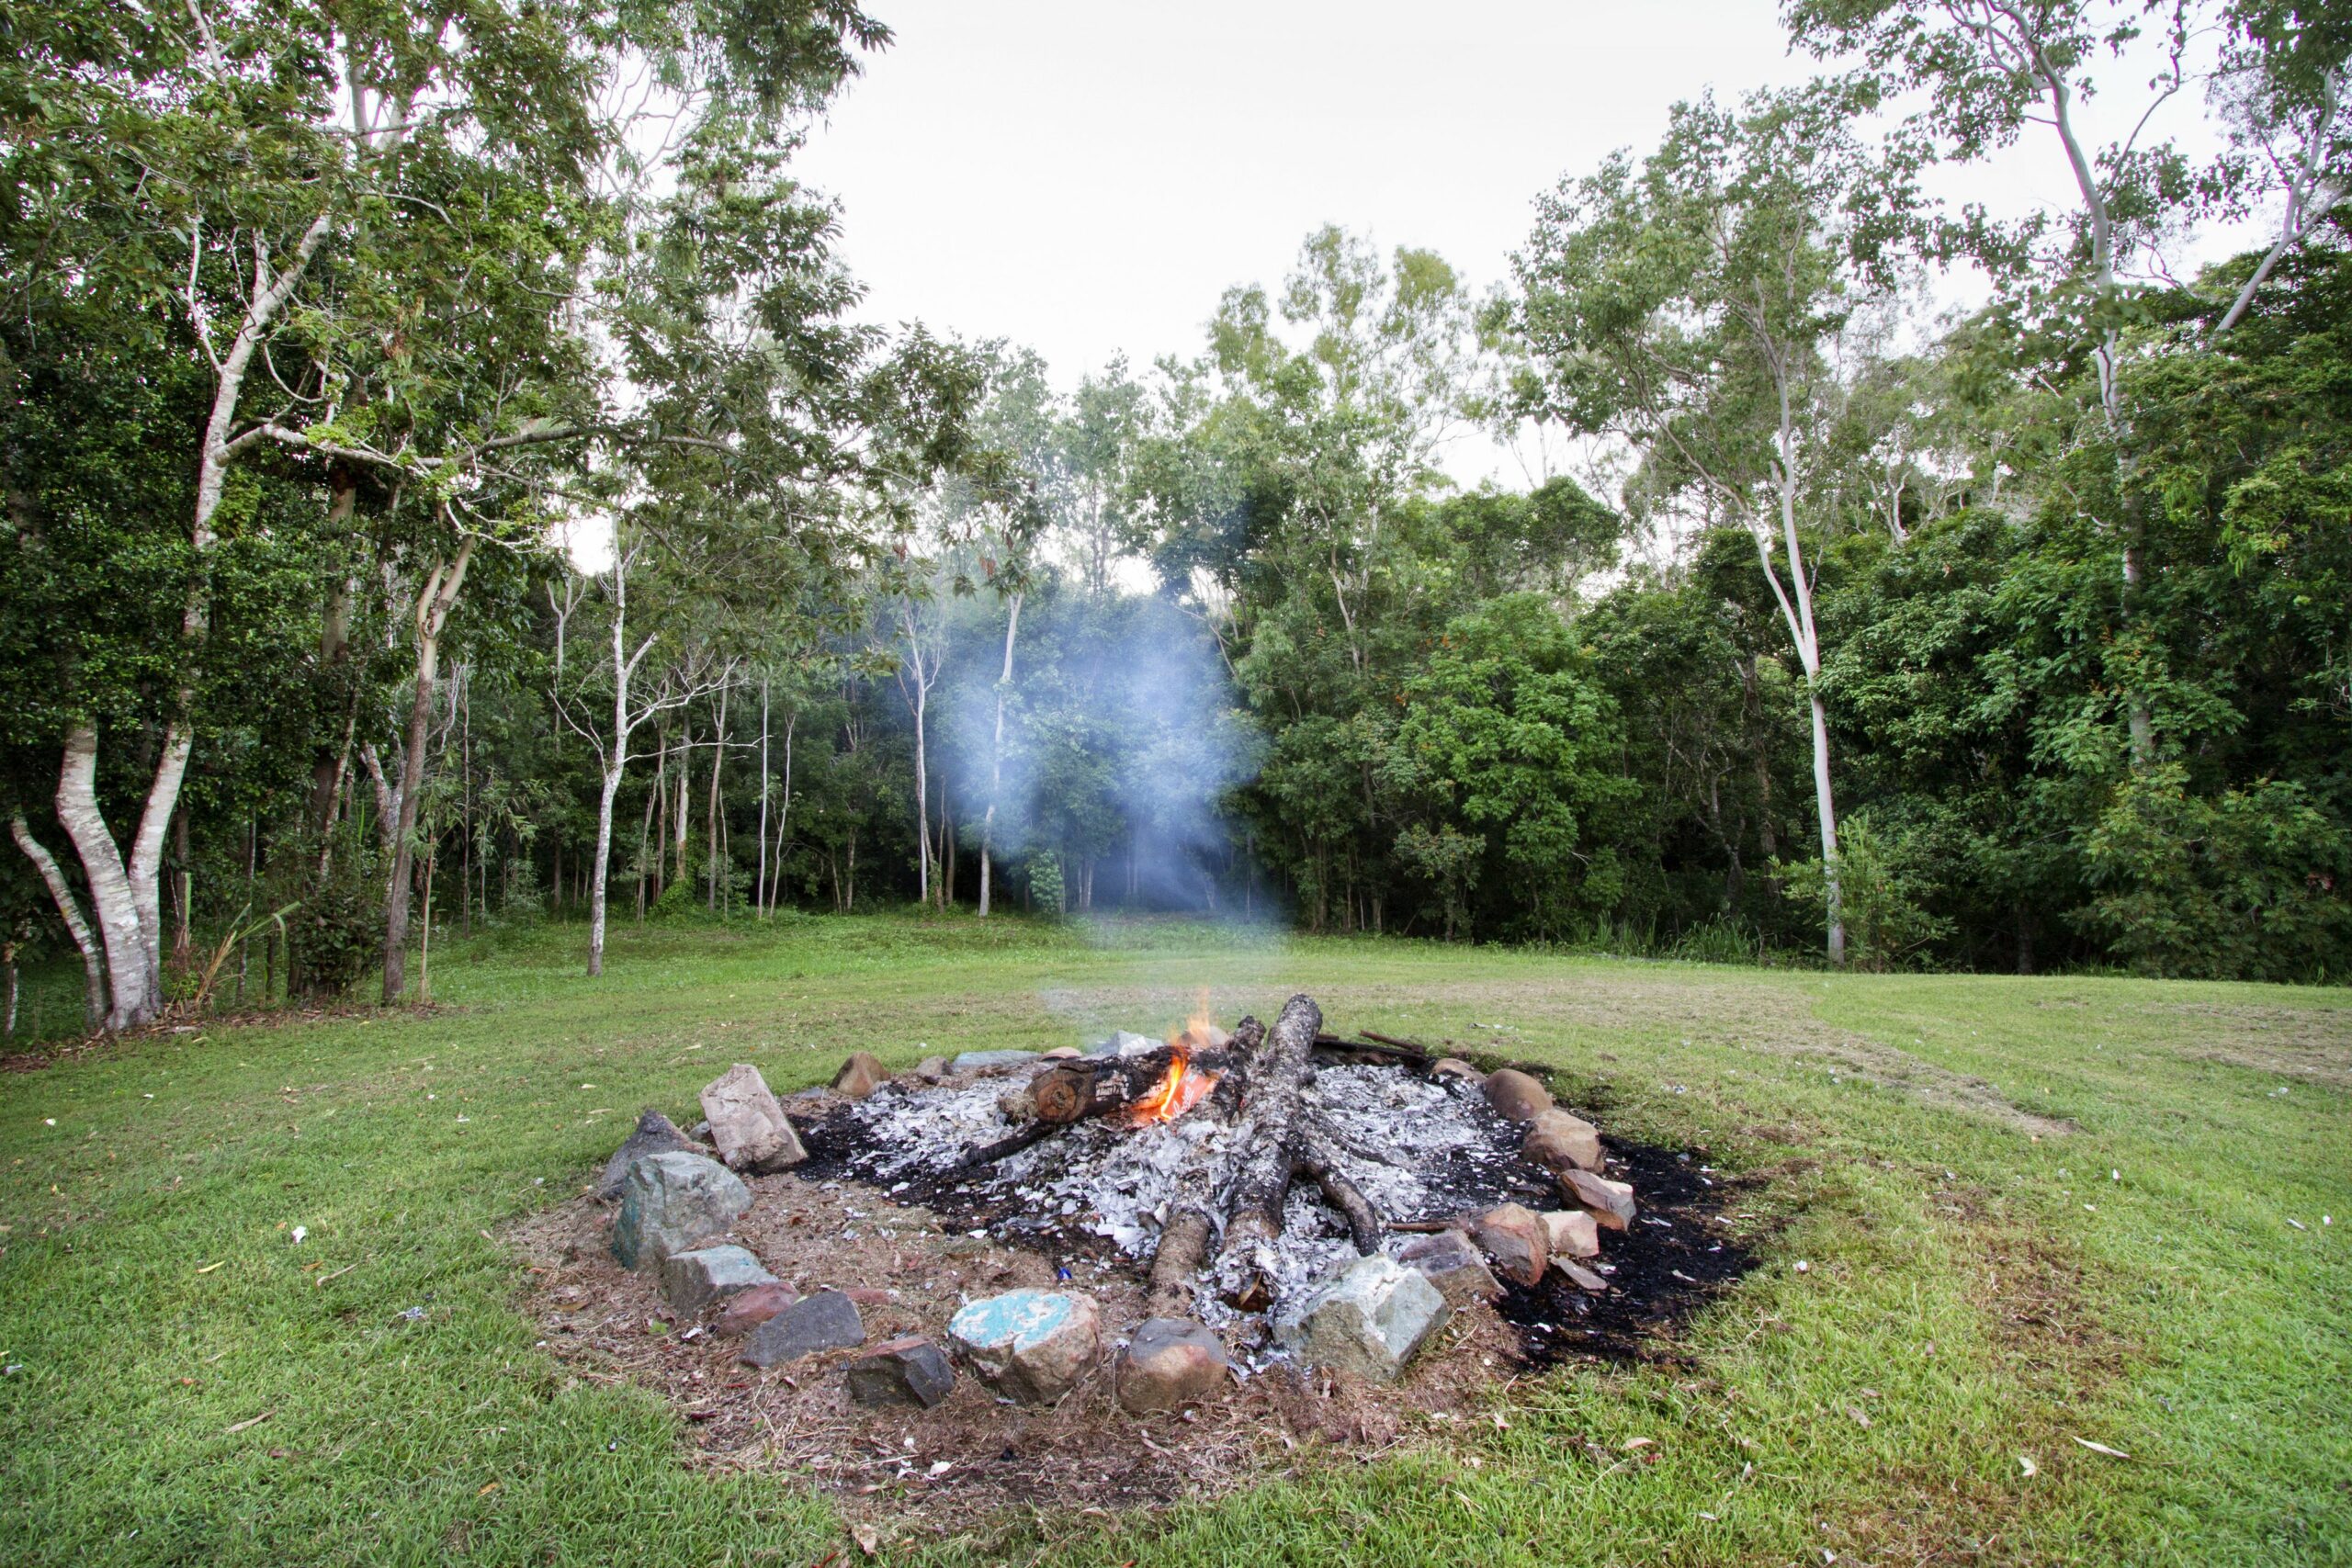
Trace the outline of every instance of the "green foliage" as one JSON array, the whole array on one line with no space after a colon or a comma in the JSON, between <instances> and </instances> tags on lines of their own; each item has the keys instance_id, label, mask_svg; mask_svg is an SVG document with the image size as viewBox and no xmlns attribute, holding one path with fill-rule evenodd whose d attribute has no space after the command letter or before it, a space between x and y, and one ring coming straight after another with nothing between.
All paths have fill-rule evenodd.
<instances>
[{"instance_id":1,"label":"green foliage","mask_svg":"<svg viewBox=\"0 0 2352 1568\"><path fill-rule=\"evenodd\" d=\"M309 885L296 891L297 906L285 926L291 991L313 1000L331 1001L345 996L380 956L383 939L383 866L353 832L339 833L326 877L305 879ZM300 876L311 868L299 863L288 869Z\"/></svg>"},{"instance_id":2,"label":"green foliage","mask_svg":"<svg viewBox=\"0 0 2352 1568\"><path fill-rule=\"evenodd\" d=\"M1057 857L1049 853L1032 856L1025 863L1030 896L1036 912L1047 919L1057 919L1065 913L1066 891L1061 865Z\"/></svg>"},{"instance_id":3,"label":"green foliage","mask_svg":"<svg viewBox=\"0 0 2352 1568\"><path fill-rule=\"evenodd\" d=\"M1930 912L1924 903L1936 891L1931 873L1905 834L1883 834L1867 812L1851 815L1840 823L1837 881L1848 942L1847 962L1859 968L1879 971L1909 966L1922 960L1932 944L1951 935L1951 922ZM1827 880L1823 861L1816 860L1776 865L1786 898L1817 915L1827 901Z\"/></svg>"}]
</instances>

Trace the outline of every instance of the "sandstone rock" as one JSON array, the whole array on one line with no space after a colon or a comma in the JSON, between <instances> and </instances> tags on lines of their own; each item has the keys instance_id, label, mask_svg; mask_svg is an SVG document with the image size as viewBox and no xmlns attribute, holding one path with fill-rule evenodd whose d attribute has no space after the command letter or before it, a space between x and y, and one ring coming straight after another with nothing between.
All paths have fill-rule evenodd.
<instances>
[{"instance_id":1,"label":"sandstone rock","mask_svg":"<svg viewBox=\"0 0 2352 1568\"><path fill-rule=\"evenodd\" d=\"M850 1348L864 1344L865 1336L856 1304L840 1291L824 1291L806 1298L776 1314L753 1331L739 1359L762 1369L829 1349Z\"/></svg>"},{"instance_id":2,"label":"sandstone rock","mask_svg":"<svg viewBox=\"0 0 2352 1568\"><path fill-rule=\"evenodd\" d=\"M1487 1076L1484 1086L1487 1098L1495 1110L1510 1122L1522 1124L1531 1123L1544 1111L1552 1109L1553 1103L1548 1091L1532 1076L1515 1069L1504 1068Z\"/></svg>"},{"instance_id":3,"label":"sandstone rock","mask_svg":"<svg viewBox=\"0 0 2352 1568\"><path fill-rule=\"evenodd\" d=\"M1213 1398L1227 1386L1231 1365L1225 1347L1216 1335L1204 1325L1191 1320L1154 1317L1142 1324L1114 1360L1114 1379L1117 1401L1131 1413L1143 1414L1178 1409Z\"/></svg>"},{"instance_id":4,"label":"sandstone rock","mask_svg":"<svg viewBox=\"0 0 2352 1568\"><path fill-rule=\"evenodd\" d=\"M1418 1349L1448 1321L1452 1310L1438 1287L1420 1273L1382 1254L1348 1261L1333 1270L1296 1314L1277 1325L1277 1340L1306 1364L1349 1371L1377 1382L1393 1382Z\"/></svg>"},{"instance_id":5,"label":"sandstone rock","mask_svg":"<svg viewBox=\"0 0 2352 1568\"><path fill-rule=\"evenodd\" d=\"M1436 1061L1430 1068L1431 1077L1439 1079L1459 1079L1473 1082L1482 1081L1485 1075L1470 1063L1456 1057L1442 1057Z\"/></svg>"},{"instance_id":6,"label":"sandstone rock","mask_svg":"<svg viewBox=\"0 0 2352 1568\"><path fill-rule=\"evenodd\" d=\"M948 1330L951 1346L969 1362L980 1379L1020 1403L1043 1404L1057 1401L1070 1389L1098 1356L1101 1343L1099 1310L1091 1298L1081 1293L1018 1290L968 1303L952 1317Z\"/></svg>"},{"instance_id":7,"label":"sandstone rock","mask_svg":"<svg viewBox=\"0 0 2352 1568\"><path fill-rule=\"evenodd\" d=\"M926 1083L934 1084L941 1082L948 1076L949 1070L946 1059L943 1056L933 1055L922 1059L914 1069L914 1077Z\"/></svg>"},{"instance_id":8,"label":"sandstone rock","mask_svg":"<svg viewBox=\"0 0 2352 1568\"><path fill-rule=\"evenodd\" d=\"M1591 1213L1580 1211L1548 1211L1541 1215L1547 1231L1548 1249L1555 1264L1565 1259L1597 1256L1600 1250L1597 1224Z\"/></svg>"},{"instance_id":9,"label":"sandstone rock","mask_svg":"<svg viewBox=\"0 0 2352 1568\"><path fill-rule=\"evenodd\" d=\"M673 1253L662 1263L662 1288L664 1298L680 1313L697 1316L714 1304L743 1290L778 1282L753 1254L740 1246L727 1245Z\"/></svg>"},{"instance_id":10,"label":"sandstone rock","mask_svg":"<svg viewBox=\"0 0 2352 1568\"><path fill-rule=\"evenodd\" d=\"M1041 1060L1065 1060L1080 1058L1083 1054L1075 1047L1062 1046L1042 1052Z\"/></svg>"},{"instance_id":11,"label":"sandstone rock","mask_svg":"<svg viewBox=\"0 0 2352 1568\"><path fill-rule=\"evenodd\" d=\"M689 1250L725 1233L752 1202L749 1190L738 1177L705 1156L683 1152L650 1155L633 1163L626 1176L612 1242L613 1256L627 1269L659 1265L673 1254Z\"/></svg>"},{"instance_id":12,"label":"sandstone rock","mask_svg":"<svg viewBox=\"0 0 2352 1568\"><path fill-rule=\"evenodd\" d=\"M707 1152L684 1134L660 1111L648 1107L641 1113L633 1132L607 1162L600 1177L595 1194L602 1201L618 1200L628 1170L636 1160L654 1154L678 1152L701 1154Z\"/></svg>"},{"instance_id":13,"label":"sandstone rock","mask_svg":"<svg viewBox=\"0 0 2352 1568\"><path fill-rule=\"evenodd\" d=\"M1521 1284L1532 1286L1539 1281L1549 1259L1548 1238L1544 1222L1537 1214L1519 1204L1503 1204L1477 1217L1472 1226L1471 1236L1490 1258L1500 1274Z\"/></svg>"},{"instance_id":14,"label":"sandstone rock","mask_svg":"<svg viewBox=\"0 0 2352 1568\"><path fill-rule=\"evenodd\" d=\"M1396 1255L1399 1262L1419 1270L1438 1287L1452 1309L1460 1311L1477 1302L1489 1301L1501 1293L1502 1287L1488 1269L1484 1257L1463 1231L1452 1229L1413 1237L1399 1247Z\"/></svg>"},{"instance_id":15,"label":"sandstone rock","mask_svg":"<svg viewBox=\"0 0 2352 1568\"><path fill-rule=\"evenodd\" d=\"M1555 1108L1541 1112L1530 1125L1521 1151L1523 1157L1557 1174L1573 1168L1597 1172L1603 1168L1603 1153L1598 1131L1592 1124L1565 1111Z\"/></svg>"},{"instance_id":16,"label":"sandstone rock","mask_svg":"<svg viewBox=\"0 0 2352 1568\"><path fill-rule=\"evenodd\" d=\"M926 1338L906 1337L889 1341L848 1364L846 1382L851 1400L862 1405L910 1404L928 1408L935 1405L951 1392L955 1378L954 1369L941 1349Z\"/></svg>"},{"instance_id":17,"label":"sandstone rock","mask_svg":"<svg viewBox=\"0 0 2352 1568\"><path fill-rule=\"evenodd\" d=\"M780 1282L754 1285L728 1298L723 1311L714 1326L714 1332L720 1337L730 1337L746 1334L793 1304L798 1298L791 1289Z\"/></svg>"},{"instance_id":18,"label":"sandstone rock","mask_svg":"<svg viewBox=\"0 0 2352 1568\"><path fill-rule=\"evenodd\" d=\"M1600 1276L1578 1264L1563 1259L1555 1264L1570 1281L1589 1293L1604 1293L1611 1288Z\"/></svg>"},{"instance_id":19,"label":"sandstone rock","mask_svg":"<svg viewBox=\"0 0 2352 1568\"><path fill-rule=\"evenodd\" d=\"M1592 1214L1596 1223L1602 1227L1622 1231L1627 1228L1636 1213L1633 1190L1629 1184L1606 1179L1580 1169L1572 1169L1560 1176L1565 1190Z\"/></svg>"},{"instance_id":20,"label":"sandstone rock","mask_svg":"<svg viewBox=\"0 0 2352 1568\"><path fill-rule=\"evenodd\" d=\"M797 1164L808 1157L795 1132L758 1070L750 1064L734 1064L726 1074L702 1089L699 1100L711 1123L713 1138L722 1159L730 1168L766 1172Z\"/></svg>"},{"instance_id":21,"label":"sandstone rock","mask_svg":"<svg viewBox=\"0 0 2352 1568\"><path fill-rule=\"evenodd\" d=\"M965 1051L954 1058L951 1070L958 1073L1019 1066L1037 1060L1038 1054L1030 1050Z\"/></svg>"},{"instance_id":22,"label":"sandstone rock","mask_svg":"<svg viewBox=\"0 0 2352 1568\"><path fill-rule=\"evenodd\" d=\"M878 1058L868 1053L860 1050L848 1057L831 1083L834 1090L854 1100L864 1100L889 1078L888 1070Z\"/></svg>"}]
</instances>

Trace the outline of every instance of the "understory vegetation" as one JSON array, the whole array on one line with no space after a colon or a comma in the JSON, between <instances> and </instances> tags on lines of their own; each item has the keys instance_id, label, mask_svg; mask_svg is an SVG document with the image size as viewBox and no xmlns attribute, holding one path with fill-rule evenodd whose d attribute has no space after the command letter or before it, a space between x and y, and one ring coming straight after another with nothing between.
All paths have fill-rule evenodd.
<instances>
[{"instance_id":1,"label":"understory vegetation","mask_svg":"<svg viewBox=\"0 0 2352 1568\"><path fill-rule=\"evenodd\" d=\"M2340 991L2100 978L1864 976L1548 958L1503 948L1276 935L1173 923L1053 924L966 918L798 918L768 929L617 931L606 976L582 977L571 933L530 931L453 943L436 976L437 1011L223 1026L88 1047L0 1081L0 1445L7 1482L0 1531L10 1562L807 1563L854 1551L828 1502L794 1474L697 1458L690 1427L655 1393L581 1376L539 1344L508 1225L579 1192L648 1102L680 1109L729 1060L754 1061L780 1091L824 1081L854 1047L900 1069L934 1052L1080 1041L1181 1021L1205 985L1225 1018L1310 988L1334 1021L1552 1064L1565 1094L1621 1134L1691 1149L1742 1191L1759 1262L1641 1366L1584 1364L1497 1382L1490 1416L1430 1427L1375 1458L1312 1442L1271 1455L1268 1483L1238 1496L1115 1517L1017 1517L955 1539L890 1537L888 1561L1069 1564L1397 1562L1556 1564L1942 1561L2262 1566L2347 1560L2352 1271L2344 1256L2352 1023Z\"/></svg>"}]
</instances>

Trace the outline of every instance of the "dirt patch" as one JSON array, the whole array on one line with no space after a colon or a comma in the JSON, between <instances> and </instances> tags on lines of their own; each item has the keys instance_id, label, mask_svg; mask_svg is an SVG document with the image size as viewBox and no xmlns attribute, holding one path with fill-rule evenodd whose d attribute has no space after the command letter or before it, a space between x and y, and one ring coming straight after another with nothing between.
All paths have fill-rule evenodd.
<instances>
[{"instance_id":1,"label":"dirt patch","mask_svg":"<svg viewBox=\"0 0 2352 1568\"><path fill-rule=\"evenodd\" d=\"M1131 1416L1116 1405L1104 1365L1053 1407L1010 1405L967 1374L935 1409L858 1407L846 1398L842 1367L861 1351L834 1351L762 1371L739 1364L740 1341L724 1340L669 1310L651 1278L622 1270L608 1255L610 1212L584 1197L526 1221L511 1237L532 1267L523 1307L540 1326L544 1345L578 1377L649 1388L670 1399L685 1421L696 1462L716 1467L797 1472L833 1495L847 1517L894 1532L1000 1527L1024 1509L1102 1513L1215 1496L1265 1478L1334 1461L1353 1464L1433 1440L1483 1407L1514 1374L1565 1362L1620 1362L1669 1357L1679 1325L1753 1265L1752 1231L1732 1214L1748 1189L1713 1171L1697 1154L1610 1140L1610 1152L1641 1195L1642 1213L1630 1232L1604 1239L1610 1292L1589 1296L1558 1279L1458 1314L1395 1387L1276 1361L1190 1416ZM853 1179L820 1174L752 1178L754 1202L733 1235L797 1292L855 1288L869 1344L904 1334L941 1338L962 1301L1022 1287L1084 1290L1099 1302L1109 1338L1124 1338L1146 1316L1143 1268L1114 1253L1065 1251L1052 1231L1033 1250ZM796 1116L820 1108L801 1098Z\"/></svg>"}]
</instances>

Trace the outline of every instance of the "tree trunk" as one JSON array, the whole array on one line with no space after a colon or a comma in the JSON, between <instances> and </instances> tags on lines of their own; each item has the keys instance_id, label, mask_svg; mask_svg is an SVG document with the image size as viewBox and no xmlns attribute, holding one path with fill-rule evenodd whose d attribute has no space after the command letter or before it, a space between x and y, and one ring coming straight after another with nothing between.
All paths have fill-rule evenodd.
<instances>
[{"instance_id":1,"label":"tree trunk","mask_svg":"<svg viewBox=\"0 0 2352 1568\"><path fill-rule=\"evenodd\" d=\"M54 858L31 834L21 810L12 815L11 829L17 845L35 865L83 959L85 977L85 1026L94 1032L107 1022L108 1014L106 970L97 939L83 915L70 886Z\"/></svg>"},{"instance_id":2,"label":"tree trunk","mask_svg":"<svg viewBox=\"0 0 2352 1568\"><path fill-rule=\"evenodd\" d=\"M720 689L717 728L707 804L707 907L711 913L719 913L720 860L720 797L722 768L727 740L728 688Z\"/></svg>"},{"instance_id":3,"label":"tree trunk","mask_svg":"<svg viewBox=\"0 0 2352 1568\"><path fill-rule=\"evenodd\" d=\"M398 818L393 836L393 863L387 895L382 998L385 1006L398 1005L405 992L405 944L408 932L411 886L415 865L414 833L424 766L440 636L460 590L475 543L470 535L463 539L453 559L436 562L420 591L414 615L416 644L415 684L401 768Z\"/></svg>"},{"instance_id":4,"label":"tree trunk","mask_svg":"<svg viewBox=\"0 0 2352 1568\"><path fill-rule=\"evenodd\" d=\"M767 837L771 778L769 754L770 705L770 679L764 670L762 674L760 750L760 807L754 892L754 914L756 919L765 919L767 912Z\"/></svg>"},{"instance_id":5,"label":"tree trunk","mask_svg":"<svg viewBox=\"0 0 2352 1568\"><path fill-rule=\"evenodd\" d=\"M96 795L97 734L94 725L77 724L66 737L56 799L57 813L83 864L105 956L111 995L104 1019L106 1029L115 1032L152 1021L158 1009L155 982L160 975L148 959L153 944L142 936L139 903L118 846L104 819Z\"/></svg>"}]
</instances>

